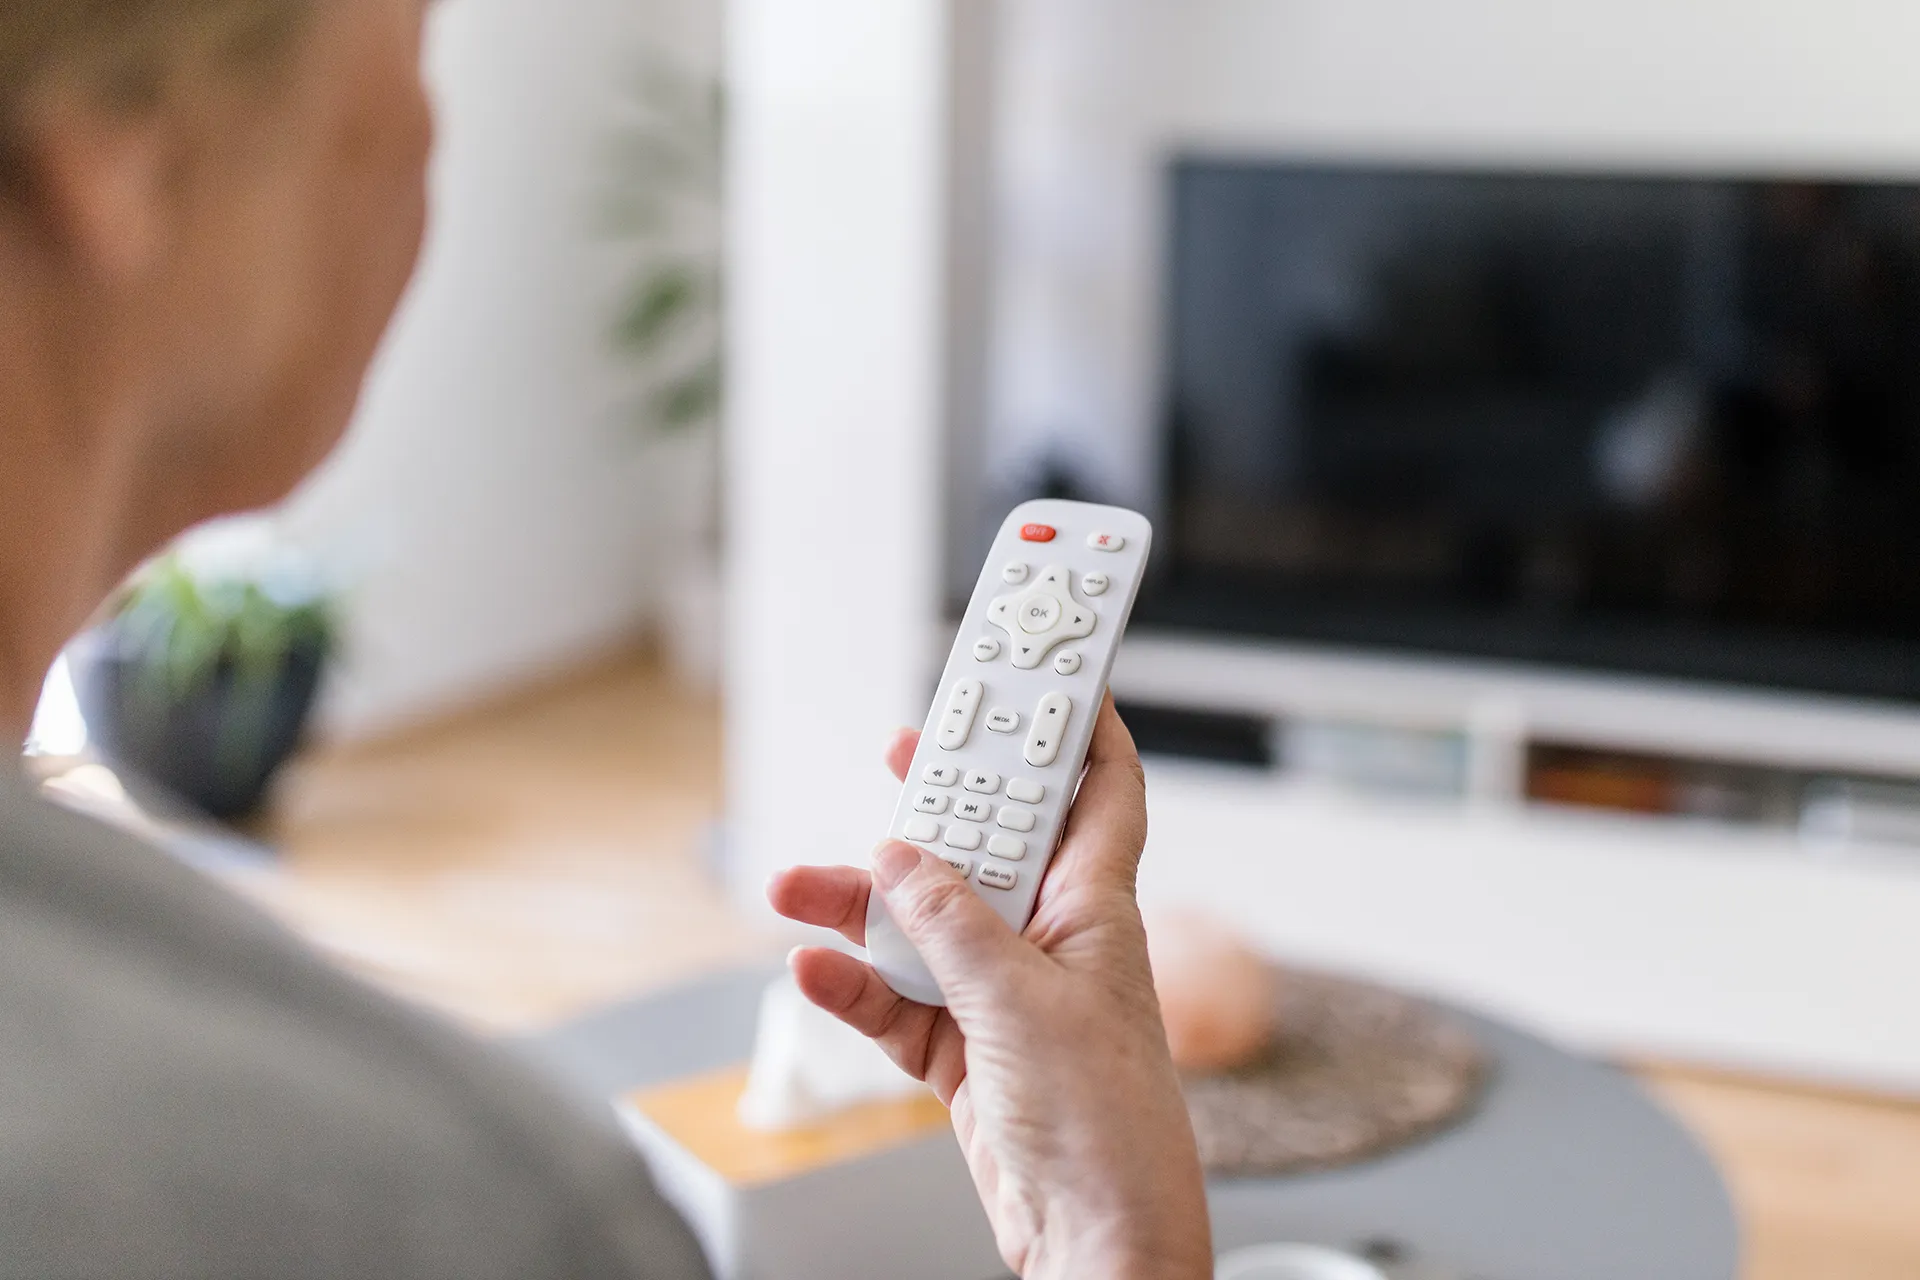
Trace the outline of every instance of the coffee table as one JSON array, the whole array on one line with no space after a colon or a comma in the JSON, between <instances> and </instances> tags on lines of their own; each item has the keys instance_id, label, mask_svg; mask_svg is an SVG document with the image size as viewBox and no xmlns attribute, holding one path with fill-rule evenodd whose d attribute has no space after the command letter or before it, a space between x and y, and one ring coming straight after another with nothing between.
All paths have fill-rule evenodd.
<instances>
[{"instance_id":1,"label":"coffee table","mask_svg":"<svg viewBox=\"0 0 1920 1280\"><path fill-rule=\"evenodd\" d=\"M1291 1240L1354 1248L1373 1243L1434 1266L1433 1274L1488 1280L1736 1280L1739 1232L1726 1190L1704 1151L1634 1080L1616 1068L1574 1056L1501 1022L1461 1012L1496 1060L1493 1080L1479 1109L1463 1124L1410 1148L1348 1169L1281 1178L1219 1180L1209 1188L1218 1246L1223 1250L1264 1241ZM741 1062L750 1054L760 991L778 970L756 967L723 973L590 1015L527 1043L534 1060L596 1099Z\"/></svg>"}]
</instances>

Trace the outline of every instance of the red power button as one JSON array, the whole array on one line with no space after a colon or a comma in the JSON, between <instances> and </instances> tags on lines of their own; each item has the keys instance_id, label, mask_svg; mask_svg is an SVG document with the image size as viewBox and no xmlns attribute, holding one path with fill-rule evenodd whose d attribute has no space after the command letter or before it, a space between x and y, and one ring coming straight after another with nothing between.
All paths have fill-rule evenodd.
<instances>
[{"instance_id":1,"label":"red power button","mask_svg":"<svg viewBox=\"0 0 1920 1280\"><path fill-rule=\"evenodd\" d=\"M1021 531L1021 538L1026 541L1044 543L1053 541L1057 534L1056 529L1050 526L1039 524L1026 524Z\"/></svg>"}]
</instances>

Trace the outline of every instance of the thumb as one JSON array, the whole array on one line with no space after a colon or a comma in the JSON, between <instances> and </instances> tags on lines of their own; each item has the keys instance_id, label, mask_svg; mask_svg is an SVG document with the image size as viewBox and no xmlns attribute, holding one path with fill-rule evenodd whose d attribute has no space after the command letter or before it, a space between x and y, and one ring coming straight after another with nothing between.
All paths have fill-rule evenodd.
<instances>
[{"instance_id":1,"label":"thumb","mask_svg":"<svg viewBox=\"0 0 1920 1280\"><path fill-rule=\"evenodd\" d=\"M880 846L873 855L873 882L894 922L919 954L951 1006L965 1007L972 992L1002 989L1011 969L1023 966L1033 957L1020 938L944 860L913 845L892 840Z\"/></svg>"}]
</instances>

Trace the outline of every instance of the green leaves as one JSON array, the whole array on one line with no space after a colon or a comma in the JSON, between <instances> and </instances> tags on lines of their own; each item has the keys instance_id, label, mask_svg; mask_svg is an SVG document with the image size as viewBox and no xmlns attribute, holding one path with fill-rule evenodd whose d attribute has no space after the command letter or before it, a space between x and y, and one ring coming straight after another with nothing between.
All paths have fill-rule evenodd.
<instances>
[{"instance_id":1,"label":"green leaves","mask_svg":"<svg viewBox=\"0 0 1920 1280\"><path fill-rule=\"evenodd\" d=\"M669 259L642 275L614 332L619 347L639 357L648 357L661 349L692 318L713 304L713 283L701 266L687 261Z\"/></svg>"},{"instance_id":2,"label":"green leaves","mask_svg":"<svg viewBox=\"0 0 1920 1280\"><path fill-rule=\"evenodd\" d=\"M718 83L659 54L642 60L623 108L620 129L612 140L605 222L615 239L634 248L636 266L609 333L615 351L630 360L645 382L635 402L635 417L644 428L663 433L695 431L717 423L722 407L724 362L721 347L722 268L718 244L723 164L723 98Z\"/></svg>"},{"instance_id":3,"label":"green leaves","mask_svg":"<svg viewBox=\"0 0 1920 1280\"><path fill-rule=\"evenodd\" d=\"M155 561L130 584L120 602L114 625L122 656L136 662L149 694L177 703L210 684L222 670L230 670L238 684L256 687L270 684L295 649L316 649L324 654L332 649L337 631L331 603L320 596L277 601L256 581L234 579L202 582L173 554Z\"/></svg>"},{"instance_id":4,"label":"green leaves","mask_svg":"<svg viewBox=\"0 0 1920 1280\"><path fill-rule=\"evenodd\" d=\"M718 350L685 375L668 379L652 396L651 415L664 428L671 430L692 428L717 418L722 402L724 377L721 357Z\"/></svg>"}]
</instances>

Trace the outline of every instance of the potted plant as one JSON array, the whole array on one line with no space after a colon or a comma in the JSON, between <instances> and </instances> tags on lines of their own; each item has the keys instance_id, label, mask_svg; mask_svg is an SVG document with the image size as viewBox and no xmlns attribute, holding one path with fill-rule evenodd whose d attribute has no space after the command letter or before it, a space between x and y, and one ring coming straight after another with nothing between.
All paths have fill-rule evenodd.
<instances>
[{"instance_id":1,"label":"potted plant","mask_svg":"<svg viewBox=\"0 0 1920 1280\"><path fill-rule=\"evenodd\" d=\"M610 160L605 219L609 235L631 263L609 334L614 353L635 375L629 418L645 440L672 450L659 459L682 479L674 523L690 545L677 548L663 606L663 629L669 660L682 677L700 688L718 685L721 641L721 470L719 447L724 385L722 216L724 111L723 91L716 78L662 51L642 58L624 101Z\"/></svg>"},{"instance_id":2,"label":"potted plant","mask_svg":"<svg viewBox=\"0 0 1920 1280\"><path fill-rule=\"evenodd\" d=\"M76 665L76 690L91 739L103 755L224 821L244 817L259 809L272 777L298 747L338 632L334 603L315 575L284 553L262 567L196 567L177 550L142 568L117 597L110 618L92 633Z\"/></svg>"}]
</instances>

